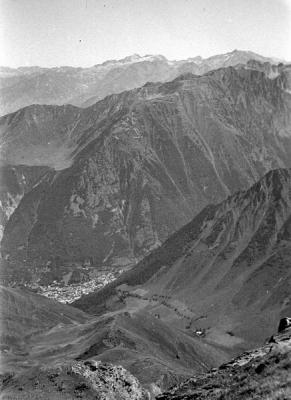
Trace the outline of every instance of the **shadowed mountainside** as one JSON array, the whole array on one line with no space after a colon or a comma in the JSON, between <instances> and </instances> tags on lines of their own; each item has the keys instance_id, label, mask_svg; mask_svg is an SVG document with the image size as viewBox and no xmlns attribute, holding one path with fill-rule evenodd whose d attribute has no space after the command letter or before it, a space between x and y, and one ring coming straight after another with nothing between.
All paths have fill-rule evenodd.
<instances>
[{"instance_id":1,"label":"shadowed mountainside","mask_svg":"<svg viewBox=\"0 0 291 400\"><path fill-rule=\"evenodd\" d=\"M291 157L290 114L291 100L288 77L284 71L271 80L264 72L242 67L234 68L230 67L210 72L203 76L185 75L165 84L148 84L141 88L108 97L85 110L70 106L32 106L0 119L5 164L32 164L53 167L38 184L25 194L6 225L2 242L2 254L8 271L30 270L37 279L48 267L57 270L61 266L83 265L85 261L94 267L108 266L112 268L131 265L161 243L173 232L187 222L208 203L216 203L235 191L249 186L270 169L289 166ZM63 278L56 273L54 279Z\"/></svg>"},{"instance_id":2,"label":"shadowed mountainside","mask_svg":"<svg viewBox=\"0 0 291 400\"><path fill-rule=\"evenodd\" d=\"M2 240L3 230L9 218L17 207L23 195L31 190L44 176L48 172L49 168L43 167L15 165L16 166L6 166L0 167L0 219L1 223L0 234Z\"/></svg>"}]
</instances>

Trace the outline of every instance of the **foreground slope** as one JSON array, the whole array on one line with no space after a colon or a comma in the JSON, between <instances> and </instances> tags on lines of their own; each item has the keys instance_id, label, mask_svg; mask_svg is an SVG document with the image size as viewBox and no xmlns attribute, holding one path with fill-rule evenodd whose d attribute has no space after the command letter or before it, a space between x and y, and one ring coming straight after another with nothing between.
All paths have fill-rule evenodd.
<instances>
[{"instance_id":1,"label":"foreground slope","mask_svg":"<svg viewBox=\"0 0 291 400\"><path fill-rule=\"evenodd\" d=\"M138 89L109 97L84 110L69 106L32 106L0 119L5 164L13 165L34 163L38 168L41 162L51 169L49 173L23 197L6 225L2 242L2 255L5 260L6 272L15 271L15 277L22 271L30 271L26 279L42 277L49 269L54 279L61 281L69 271L86 266L117 268L132 265L190 219L207 204L219 202L234 191L248 187L270 169L290 166L291 152L290 120L291 98L288 78L284 70L270 77L264 70L240 67L219 69L202 76L185 75L165 84L148 84Z\"/></svg>"},{"instance_id":2,"label":"foreground slope","mask_svg":"<svg viewBox=\"0 0 291 400\"><path fill-rule=\"evenodd\" d=\"M43 367L35 368L17 376L6 375L2 380L2 398L7 400L28 399L75 399L82 398L89 399L98 398L106 400L114 399L129 400L142 400L154 398L161 400L220 399L257 399L262 398L271 400L286 399L290 398L291 390L290 372L291 368L291 330L286 330L282 333L272 338L272 342L254 350L248 352L210 372L194 376L182 383L176 385L167 392L157 396L141 386L137 379L121 367L94 361L65 363L55 368Z\"/></svg>"},{"instance_id":3,"label":"foreground slope","mask_svg":"<svg viewBox=\"0 0 291 400\"><path fill-rule=\"evenodd\" d=\"M62 364L55 368L47 368L45 367L35 368L17 377L12 377L9 375L3 378L3 383L1 399L10 400L71 400L83 398L89 400L146 400L149 398L146 391L142 388L138 380L122 367L98 362L83 363L81 362L70 362L72 363Z\"/></svg>"},{"instance_id":4,"label":"foreground slope","mask_svg":"<svg viewBox=\"0 0 291 400\"><path fill-rule=\"evenodd\" d=\"M194 377L181 385L175 387L170 391L157 397L160 400L186 400L195 399L200 400L205 399L209 400L228 399L266 399L270 400L289 399L291 395L291 328L272 339L272 342L267 344L260 348L248 352L241 355L227 364L223 365L217 370L204 375Z\"/></svg>"},{"instance_id":5,"label":"foreground slope","mask_svg":"<svg viewBox=\"0 0 291 400\"><path fill-rule=\"evenodd\" d=\"M98 292L85 296L73 304L88 312L98 314L106 310L129 309L136 307L144 308L152 313L157 314L170 325L179 326L182 330L200 335L207 343L211 343L238 354L241 350L258 344L274 331L278 318L283 314L290 314L291 272L290 268L291 246L291 177L290 170L281 169L268 172L261 180L246 191L238 192L219 204L208 206L190 222L173 235L159 248L155 250L134 268Z\"/></svg>"},{"instance_id":6,"label":"foreground slope","mask_svg":"<svg viewBox=\"0 0 291 400\"><path fill-rule=\"evenodd\" d=\"M201 349L193 353L190 347L186 345L185 352L177 347L179 340L172 338L168 351L175 346L184 363L189 363L184 375L177 365L179 358L175 361L168 358L163 337L163 331L159 329L149 343L152 347L152 355L148 354L142 363L141 359L145 354L145 349L141 342L137 351L133 351L134 336L128 336L129 332L142 332L144 318L137 322L135 329L129 320L132 316L127 315L127 322L122 330L122 325L108 336L103 336L103 340L95 343L84 355L90 359L79 357L77 361L68 357L68 351L78 347L76 340L72 341L73 329L79 330L79 326L67 326L66 335L62 331L62 327L58 326L48 332L44 336L42 346L36 340L34 352L39 354L42 350L44 358L36 357L32 366L31 354L27 354L26 362L22 369L16 369L18 362L1 376L1 399L57 399L98 398L106 400L113 399L132 399L141 400L158 398L163 399L206 399L237 398L250 399L254 398L285 399L290 397L290 375L291 333L290 328L284 327L277 336L272 336L268 343L260 348L243 353L237 358L207 373L205 372L210 365L202 363L200 368L191 368L191 363L200 363ZM97 335L101 336L100 327L101 318L98 325L97 320L90 322L95 329L89 329L90 323L85 323L83 328L88 340L95 341ZM58 337L58 349L53 347L52 339ZM210 347L204 345L204 356L209 355ZM164 352L164 360L158 370L161 352ZM161 328L161 324L147 329L154 334L155 328ZM131 358L124 356L131 346ZM119 356L114 358L111 353L115 350ZM45 353L44 340L46 336L47 355ZM84 346L84 336L79 345ZM107 355L101 350L107 347ZM124 368L125 363L132 373ZM112 364L108 363L108 358L112 358ZM171 336L171 329L166 333ZM165 389L170 391L161 394ZM182 344L183 335L179 339ZM65 346L70 340L72 344ZM53 352L56 356L53 362ZM217 365L221 362L217 358ZM188 377L186 381L180 382Z\"/></svg>"},{"instance_id":7,"label":"foreground slope","mask_svg":"<svg viewBox=\"0 0 291 400\"><path fill-rule=\"evenodd\" d=\"M224 350L207 343L201 343L199 339L169 325L145 310L133 309L128 312L120 312L106 313L99 317L91 317L75 308L60 304L37 295L26 290L2 288L1 293L1 373L17 376L27 370L30 377L44 374L40 370L53 369L72 362L93 360L122 366L136 377L144 387L151 393L158 393L196 373L202 372L227 360L229 355Z\"/></svg>"}]
</instances>

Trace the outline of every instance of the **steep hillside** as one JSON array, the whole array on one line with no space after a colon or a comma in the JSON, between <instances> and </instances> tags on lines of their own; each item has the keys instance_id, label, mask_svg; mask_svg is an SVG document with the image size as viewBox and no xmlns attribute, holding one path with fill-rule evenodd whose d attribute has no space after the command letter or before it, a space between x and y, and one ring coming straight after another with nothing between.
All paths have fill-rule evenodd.
<instances>
[{"instance_id":1,"label":"steep hillside","mask_svg":"<svg viewBox=\"0 0 291 400\"><path fill-rule=\"evenodd\" d=\"M258 345L266 336L271 335L280 316L290 314L291 273L290 268L291 246L291 177L290 170L281 169L270 172L247 191L237 192L218 205L208 206L189 223L173 235L159 248L146 257L134 268L100 291L84 297L72 304L88 312L97 314L110 310L124 310L139 306L158 316L169 324L202 337L205 342L221 346L237 354L243 349Z\"/></svg>"},{"instance_id":2,"label":"steep hillside","mask_svg":"<svg viewBox=\"0 0 291 400\"><path fill-rule=\"evenodd\" d=\"M242 67L234 68L230 67L210 72L203 76L185 75L165 84L148 84L138 89L109 97L84 110L69 106L33 106L2 118L0 123L3 134L3 147L7 164L16 164L21 160L54 167L57 171L49 175L24 196L5 227L2 243L2 254L8 271L32 271L36 279L49 269L54 269L53 280L61 280L74 266L105 267L115 268L132 265L190 219L207 204L219 202L234 191L248 187L270 169L290 166L291 152L290 120L291 97L285 72L272 79L268 78L264 72ZM36 147L41 159L33 157ZM50 131L50 144L45 140ZM57 270L64 267L58 277ZM51 151L49 146L60 151Z\"/></svg>"},{"instance_id":3,"label":"steep hillside","mask_svg":"<svg viewBox=\"0 0 291 400\"><path fill-rule=\"evenodd\" d=\"M200 400L205 399L209 400L230 399L267 399L271 400L282 399L289 399L291 395L291 331L290 329L272 339L272 342L262 347L243 354L229 363L221 366L219 369L204 375L194 377L181 385L174 387L172 390L157 397L160 400L186 400L195 399Z\"/></svg>"},{"instance_id":4,"label":"steep hillside","mask_svg":"<svg viewBox=\"0 0 291 400\"><path fill-rule=\"evenodd\" d=\"M245 64L248 60L253 59L263 62L275 63L273 60L251 52L234 50L233 52L204 59L200 57L179 61L170 61L160 55L147 55L143 57L135 54L120 60L110 60L98 65L87 68L59 67L51 68L29 67L21 67L16 69L4 67L0 68L0 97L1 101L0 116L33 104L60 104L70 103L78 106L82 105L87 106L92 104L110 94L132 89L144 85L147 81L157 82L170 80L182 73L187 72L202 74L212 69L230 66L241 63Z\"/></svg>"},{"instance_id":5,"label":"steep hillside","mask_svg":"<svg viewBox=\"0 0 291 400\"><path fill-rule=\"evenodd\" d=\"M49 172L49 168L45 167L27 166L20 165L16 166L6 166L0 167L0 240L2 237L4 228L9 218L17 207L24 194L28 192L43 179L45 175Z\"/></svg>"},{"instance_id":6,"label":"steep hillside","mask_svg":"<svg viewBox=\"0 0 291 400\"><path fill-rule=\"evenodd\" d=\"M1 142L1 165L16 165L45 166L52 167L58 170L65 168L70 164L70 155L75 149L73 140L71 137L73 129L78 123L80 112L78 108L69 105L60 107L50 106L33 105L2 117L0 121Z\"/></svg>"}]
</instances>

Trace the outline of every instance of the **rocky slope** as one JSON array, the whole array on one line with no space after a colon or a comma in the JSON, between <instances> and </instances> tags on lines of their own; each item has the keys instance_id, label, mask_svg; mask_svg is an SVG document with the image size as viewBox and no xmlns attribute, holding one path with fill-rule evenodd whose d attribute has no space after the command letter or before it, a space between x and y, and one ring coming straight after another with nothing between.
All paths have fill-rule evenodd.
<instances>
[{"instance_id":1,"label":"rocky slope","mask_svg":"<svg viewBox=\"0 0 291 400\"><path fill-rule=\"evenodd\" d=\"M49 369L44 367L40 368L36 368L15 378L8 375L4 378L1 399L10 400L37 400L41 399L50 400L60 400L64 399L71 400L78 399L97 400L146 400L149 398L146 391L143 389L137 379L122 367L98 362L72 362L68 364Z\"/></svg>"},{"instance_id":2,"label":"rocky slope","mask_svg":"<svg viewBox=\"0 0 291 400\"><path fill-rule=\"evenodd\" d=\"M159 314L160 318L171 325L200 336L205 343L218 345L236 355L242 350L260 344L265 337L272 334L281 315L290 314L291 277L290 272L291 240L290 232L291 222L291 171L283 169L270 172L256 184L246 191L238 192L219 204L208 206L188 224L174 234L159 248L155 250L135 267L98 292L86 296L72 304L86 311L96 314L111 310L125 310L132 307L132 297L142 307L154 314Z\"/></svg>"},{"instance_id":3,"label":"rocky slope","mask_svg":"<svg viewBox=\"0 0 291 400\"><path fill-rule=\"evenodd\" d=\"M157 397L160 400L186 400L195 399L200 400L205 399L209 400L228 399L267 399L271 400L280 399L289 399L291 396L291 328L272 338L271 342L262 347L243 354L229 363L222 365L219 369L204 375L194 377L181 385L173 388L172 390Z\"/></svg>"},{"instance_id":4,"label":"rocky slope","mask_svg":"<svg viewBox=\"0 0 291 400\"><path fill-rule=\"evenodd\" d=\"M187 222L208 203L216 203L235 191L249 186L270 169L289 166L291 157L290 113L291 103L288 76L285 69L276 77L268 78L265 72L247 67L229 67L210 72L202 76L184 75L168 83L147 84L141 88L108 97L92 106L82 110L72 106L32 106L2 118L0 122L2 136L3 164L11 166L21 164L51 167L41 181L25 194L5 227L2 248L5 271L16 271L16 275L29 270L37 278L49 269L72 268L87 265L94 268L103 266L116 267L131 265L162 242L173 232ZM60 276L54 273L54 279L62 279L64 269Z\"/></svg>"},{"instance_id":5,"label":"rocky slope","mask_svg":"<svg viewBox=\"0 0 291 400\"><path fill-rule=\"evenodd\" d=\"M9 166L0 167L0 240L2 239L3 231L6 224L9 218L17 207L24 194L30 191L34 185L37 185L49 169L46 167L25 166L19 165Z\"/></svg>"},{"instance_id":6,"label":"rocky slope","mask_svg":"<svg viewBox=\"0 0 291 400\"><path fill-rule=\"evenodd\" d=\"M212 69L234 65L241 63L245 64L248 60L253 59L263 62L274 62L272 60L251 52L234 50L233 52L204 59L197 57L181 61L168 61L165 57L148 55L143 57L136 55L130 56L120 60L111 60L89 68L61 67L57 68L22 67L15 69L4 67L0 68L0 97L1 101L0 116L32 104L61 104L70 103L79 106L83 104L87 106L92 104L110 94L138 87L149 81L157 82L170 80L182 73L189 72L197 74L202 74Z\"/></svg>"}]
</instances>

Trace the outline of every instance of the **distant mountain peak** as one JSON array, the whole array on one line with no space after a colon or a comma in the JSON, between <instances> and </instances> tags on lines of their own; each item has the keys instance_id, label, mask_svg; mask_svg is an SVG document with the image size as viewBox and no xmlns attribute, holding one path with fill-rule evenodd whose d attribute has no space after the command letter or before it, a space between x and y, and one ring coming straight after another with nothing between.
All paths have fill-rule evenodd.
<instances>
[{"instance_id":1,"label":"distant mountain peak","mask_svg":"<svg viewBox=\"0 0 291 400\"><path fill-rule=\"evenodd\" d=\"M131 55L124 58L118 61L129 62L133 62L138 60L142 57L139 54L135 53Z\"/></svg>"},{"instance_id":2,"label":"distant mountain peak","mask_svg":"<svg viewBox=\"0 0 291 400\"><path fill-rule=\"evenodd\" d=\"M149 54L141 55L136 53L120 59L113 59L86 68L64 66L49 68L35 66L14 68L0 67L0 75L1 83L0 96L1 100L0 115L4 115L31 104L51 104L62 105L68 103L78 106L86 107L111 94L143 86L147 82L162 82L171 81L179 75L190 72L196 75L202 75L212 70L228 66L245 65L252 59L262 63L268 62L272 64L278 64L277 60L261 56L251 52L236 49L228 53L215 55L207 58L197 56L182 60L169 60L161 54Z\"/></svg>"}]
</instances>

